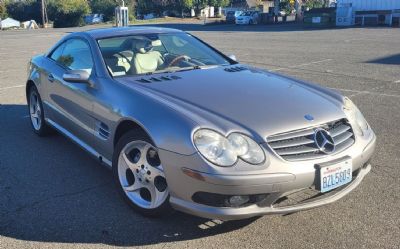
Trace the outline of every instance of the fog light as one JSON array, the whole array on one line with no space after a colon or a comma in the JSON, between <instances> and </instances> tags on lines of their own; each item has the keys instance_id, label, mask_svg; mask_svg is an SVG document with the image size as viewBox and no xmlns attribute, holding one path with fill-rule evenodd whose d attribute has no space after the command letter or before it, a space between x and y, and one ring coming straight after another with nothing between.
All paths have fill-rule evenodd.
<instances>
[{"instance_id":1,"label":"fog light","mask_svg":"<svg viewBox=\"0 0 400 249\"><path fill-rule=\"evenodd\" d=\"M238 207L250 201L249 196L233 196L229 198L229 204L233 207Z\"/></svg>"}]
</instances>

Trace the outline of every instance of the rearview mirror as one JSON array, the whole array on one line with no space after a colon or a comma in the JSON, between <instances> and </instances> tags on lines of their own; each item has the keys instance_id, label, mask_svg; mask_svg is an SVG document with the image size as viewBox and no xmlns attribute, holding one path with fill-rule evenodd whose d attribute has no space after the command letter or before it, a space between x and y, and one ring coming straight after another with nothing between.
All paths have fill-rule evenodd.
<instances>
[{"instance_id":1,"label":"rearview mirror","mask_svg":"<svg viewBox=\"0 0 400 249\"><path fill-rule=\"evenodd\" d=\"M236 61L237 61L237 59L235 55L229 55L228 57L233 60Z\"/></svg>"},{"instance_id":2,"label":"rearview mirror","mask_svg":"<svg viewBox=\"0 0 400 249\"><path fill-rule=\"evenodd\" d=\"M69 71L63 75L63 80L73 83L89 83L90 73L85 70L71 70Z\"/></svg>"}]
</instances>

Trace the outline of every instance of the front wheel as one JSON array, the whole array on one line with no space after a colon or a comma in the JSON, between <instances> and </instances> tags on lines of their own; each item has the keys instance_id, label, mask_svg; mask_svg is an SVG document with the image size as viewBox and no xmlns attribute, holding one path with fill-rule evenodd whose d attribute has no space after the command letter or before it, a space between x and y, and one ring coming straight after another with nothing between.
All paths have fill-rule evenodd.
<instances>
[{"instance_id":1,"label":"front wheel","mask_svg":"<svg viewBox=\"0 0 400 249\"><path fill-rule=\"evenodd\" d=\"M131 131L126 134L118 141L113 159L113 173L116 184L120 193L125 201L135 210L145 216L161 216L169 213L172 209L169 203L169 193L166 179L162 165L157 150L149 138L141 133L135 131Z\"/></svg>"},{"instance_id":2,"label":"front wheel","mask_svg":"<svg viewBox=\"0 0 400 249\"><path fill-rule=\"evenodd\" d=\"M36 87L32 86L29 90L28 95L28 103L29 115L31 123L31 125L35 133L40 136L44 136L50 133L50 127L46 124L44 116L43 107L41 99L38 91Z\"/></svg>"}]
</instances>

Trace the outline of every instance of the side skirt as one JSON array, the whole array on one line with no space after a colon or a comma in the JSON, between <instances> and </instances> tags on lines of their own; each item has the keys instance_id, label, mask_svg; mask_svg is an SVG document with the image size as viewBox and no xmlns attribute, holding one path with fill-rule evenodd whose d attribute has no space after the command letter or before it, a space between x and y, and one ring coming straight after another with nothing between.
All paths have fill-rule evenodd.
<instances>
[{"instance_id":1,"label":"side skirt","mask_svg":"<svg viewBox=\"0 0 400 249\"><path fill-rule=\"evenodd\" d=\"M96 158L103 164L107 166L107 167L111 169L112 167L112 162L100 154L90 146L71 133L67 130L61 126L50 119L46 117L46 122L65 136L77 144L85 150L90 154Z\"/></svg>"}]
</instances>

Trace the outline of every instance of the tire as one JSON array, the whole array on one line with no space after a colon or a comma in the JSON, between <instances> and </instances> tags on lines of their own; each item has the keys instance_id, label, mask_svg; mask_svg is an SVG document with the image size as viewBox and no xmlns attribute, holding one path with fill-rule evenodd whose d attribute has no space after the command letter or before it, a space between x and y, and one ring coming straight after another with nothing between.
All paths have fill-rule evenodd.
<instances>
[{"instance_id":1,"label":"tire","mask_svg":"<svg viewBox=\"0 0 400 249\"><path fill-rule=\"evenodd\" d=\"M249 25L253 25L254 24L252 19L251 21L250 19L249 24Z\"/></svg>"},{"instance_id":2,"label":"tire","mask_svg":"<svg viewBox=\"0 0 400 249\"><path fill-rule=\"evenodd\" d=\"M28 111L30 119L31 126L34 132L39 136L45 136L50 134L52 130L51 129L46 123L45 119L43 106L41 98L36 86L31 86L28 92Z\"/></svg>"},{"instance_id":3,"label":"tire","mask_svg":"<svg viewBox=\"0 0 400 249\"><path fill-rule=\"evenodd\" d=\"M171 213L172 209L169 202L169 194L168 187L162 166L156 148L149 137L141 132L133 130L128 132L121 137L117 143L113 157L112 167L113 177L119 193L126 202L137 212L145 216L152 217L159 217Z\"/></svg>"}]
</instances>

